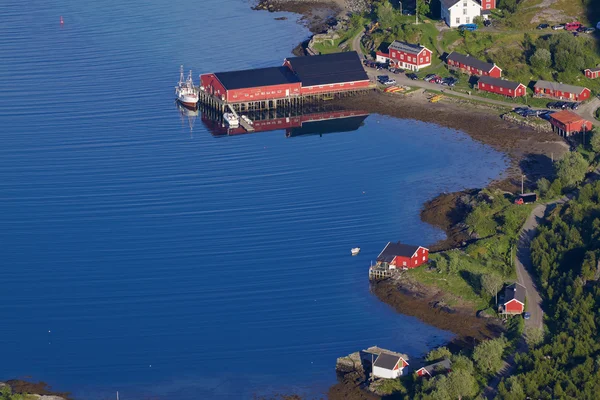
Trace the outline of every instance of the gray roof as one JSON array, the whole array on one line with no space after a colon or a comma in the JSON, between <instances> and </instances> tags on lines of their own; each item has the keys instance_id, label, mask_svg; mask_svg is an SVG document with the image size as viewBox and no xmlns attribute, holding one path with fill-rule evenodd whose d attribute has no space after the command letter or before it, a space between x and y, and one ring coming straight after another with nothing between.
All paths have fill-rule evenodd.
<instances>
[{"instance_id":1,"label":"gray roof","mask_svg":"<svg viewBox=\"0 0 600 400\"><path fill-rule=\"evenodd\" d=\"M441 0L442 7L449 8L453 6L461 0Z\"/></svg>"},{"instance_id":2,"label":"gray roof","mask_svg":"<svg viewBox=\"0 0 600 400\"><path fill-rule=\"evenodd\" d=\"M506 287L505 294L504 305L514 299L518 301L523 304L525 304L526 291L525 287L518 283L514 283Z\"/></svg>"},{"instance_id":3,"label":"gray roof","mask_svg":"<svg viewBox=\"0 0 600 400\"><path fill-rule=\"evenodd\" d=\"M395 256L412 257L417 250L418 250L420 246L409 245L400 243L389 242L386 246L382 251L377 258L377 261L389 262L393 261Z\"/></svg>"},{"instance_id":4,"label":"gray roof","mask_svg":"<svg viewBox=\"0 0 600 400\"><path fill-rule=\"evenodd\" d=\"M456 52L453 52L448 55L447 60L451 60L456 61L462 64L484 71L488 72L496 66L494 63L490 63L482 61L476 58Z\"/></svg>"},{"instance_id":5,"label":"gray roof","mask_svg":"<svg viewBox=\"0 0 600 400\"><path fill-rule=\"evenodd\" d=\"M589 68L585 70L590 70L592 72L600 72L600 67L595 67L597 68Z\"/></svg>"},{"instance_id":6,"label":"gray roof","mask_svg":"<svg viewBox=\"0 0 600 400\"><path fill-rule=\"evenodd\" d=\"M246 70L223 72L214 73L215 75L227 90L246 88L261 86L270 86L284 84L295 83L299 82L298 78L286 67L272 67Z\"/></svg>"},{"instance_id":7,"label":"gray roof","mask_svg":"<svg viewBox=\"0 0 600 400\"><path fill-rule=\"evenodd\" d=\"M420 53L426 47L416 44L411 44L406 42L396 41L396 40L391 44L389 45L388 50L391 49L408 53L414 54L416 55Z\"/></svg>"},{"instance_id":8,"label":"gray roof","mask_svg":"<svg viewBox=\"0 0 600 400\"><path fill-rule=\"evenodd\" d=\"M398 356L383 352L382 351L377 358L374 363L374 366L390 370L393 370L396 365L400 359L400 357Z\"/></svg>"},{"instance_id":9,"label":"gray roof","mask_svg":"<svg viewBox=\"0 0 600 400\"><path fill-rule=\"evenodd\" d=\"M505 88L513 90L515 90L522 84L518 82L511 81L505 80L499 78L495 78L487 76L483 76L479 78L478 83L481 82L487 84Z\"/></svg>"},{"instance_id":10,"label":"gray roof","mask_svg":"<svg viewBox=\"0 0 600 400\"><path fill-rule=\"evenodd\" d=\"M537 88L548 89L555 91L560 91L565 93L569 93L580 94L586 88L577 86L541 80L538 80L533 87Z\"/></svg>"},{"instance_id":11,"label":"gray roof","mask_svg":"<svg viewBox=\"0 0 600 400\"><path fill-rule=\"evenodd\" d=\"M351 51L324 55L295 57L291 57L286 59L290 64L294 73L302 83L302 87L339 83L348 82L365 81L369 79L363 67L357 52Z\"/></svg>"},{"instance_id":12,"label":"gray roof","mask_svg":"<svg viewBox=\"0 0 600 400\"><path fill-rule=\"evenodd\" d=\"M430 365L423 367L423 368L430 376L434 375L436 371L443 370L450 370L452 364L450 360L449 359L445 359Z\"/></svg>"}]
</instances>

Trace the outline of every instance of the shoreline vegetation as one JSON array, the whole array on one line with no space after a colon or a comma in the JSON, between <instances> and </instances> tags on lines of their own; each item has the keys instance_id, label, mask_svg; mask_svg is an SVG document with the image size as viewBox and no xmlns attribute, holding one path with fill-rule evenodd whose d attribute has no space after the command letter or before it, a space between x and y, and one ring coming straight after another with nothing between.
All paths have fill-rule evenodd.
<instances>
[{"instance_id":1,"label":"shoreline vegetation","mask_svg":"<svg viewBox=\"0 0 600 400\"><path fill-rule=\"evenodd\" d=\"M565 349L560 364L563 382L554 382L548 373L548 363L538 354L533 355L526 351L536 348L548 356L568 337L590 345L590 351L578 351L590 360L600 354L599 346L588 343L596 332L593 323L586 325L584 334L577 335L571 323L583 314L600 321L600 316L590 310L594 295L597 308L600 303L600 289L586 290L585 283L600 281L600 242L590 238L582 242L579 238L589 236L589 225L600 230L600 223L594 216L600 206L600 185L588 183L574 204L560 205L578 189L586 177L595 180L600 156L600 134L574 136L563 140L540 121L533 122L508 114L514 102L543 108L548 100L533 98L531 88L525 100L509 100L498 95L476 93L499 104L492 104L445 94L445 99L436 103L429 102L427 92L421 88L405 95L393 95L376 92L340 101L340 105L399 118L420 120L463 131L472 138L506 154L509 166L504 175L484 188L473 188L453 193L442 193L426 203L421 210L421 220L443 230L447 237L433 246L429 265L400 273L392 278L372 284L372 291L381 300L402 314L414 316L429 324L454 333L458 336L445 347L432 350L424 359L428 362L450 359L453 363L452 372L429 379L419 379L414 374L387 382L374 393L365 390L369 385L367 377L358 373L338 374L339 382L327 392L330 399L374 399L378 398L419 399L471 399L481 396L504 399L547 398L565 398L565 392L576 398L593 398L592 389L579 377L568 377L576 356ZM581 63L600 64L599 45L592 36L576 38L569 34L536 31L537 23L575 16L586 24L599 17L588 0L575 5L558 0L539 8L538 0L498 1L502 8L491 12L495 23L491 30L471 33L441 27L430 20L415 26L413 16L402 15L386 0L359 1L263 0L258 4L271 11L288 11L303 14L301 21L315 34L326 34L325 40L311 49L323 53L352 50L347 46L354 40L360 47L359 52L372 55L379 47L395 39L424 44L433 51L436 60L454 49L502 65L509 79L524 80L546 79L587 86L596 94L600 91L600 81L594 82L581 76ZM499 318L497 295L505 285L518 280L515 262L522 228L536 207L532 205L516 205L513 201L521 190L538 193L538 204L558 205L532 246L533 271L543 278L535 283L551 313L538 327L520 317ZM559 276L549 266L555 263L570 264L565 255L573 246L588 247L578 253L581 275L575 283L567 268ZM576 302L579 309L565 318L566 299L549 284L554 279L561 288L578 291ZM572 219L579 230L567 245L552 235L558 230L567 237L569 226L561 224L559 214ZM439 61L418 74L434 73L448 76L443 62ZM540 371L546 375L536 381L537 387L529 387L527 371ZM474 90L467 76L460 76L462 84L456 91ZM376 23L379 28L356 42L363 29ZM544 341L544 337L561 330L567 330L569 335ZM425 7L422 11L421 21L436 14ZM595 363L586 375L600 373L600 364ZM314 17L314 10L319 10L318 23L306 23ZM305 41L294 52L305 50L310 41ZM581 215L581 202L585 203L585 216ZM351 11L347 3L359 8Z\"/></svg>"}]
</instances>

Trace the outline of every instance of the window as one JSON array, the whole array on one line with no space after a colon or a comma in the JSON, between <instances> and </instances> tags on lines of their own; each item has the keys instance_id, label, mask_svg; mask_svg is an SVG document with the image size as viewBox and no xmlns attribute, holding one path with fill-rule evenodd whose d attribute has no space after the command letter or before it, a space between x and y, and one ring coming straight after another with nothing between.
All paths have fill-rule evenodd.
<instances>
[{"instance_id":1,"label":"window","mask_svg":"<svg viewBox=\"0 0 600 400\"><path fill-rule=\"evenodd\" d=\"M492 85L491 84L490 89L494 89L494 86Z\"/></svg>"},{"instance_id":2,"label":"window","mask_svg":"<svg viewBox=\"0 0 600 400\"><path fill-rule=\"evenodd\" d=\"M469 24L470 22L470 17L466 17L466 23Z\"/></svg>"},{"instance_id":3,"label":"window","mask_svg":"<svg viewBox=\"0 0 600 400\"><path fill-rule=\"evenodd\" d=\"M460 24L460 17L457 17L456 19L456 23L459 24Z\"/></svg>"},{"instance_id":4,"label":"window","mask_svg":"<svg viewBox=\"0 0 600 400\"><path fill-rule=\"evenodd\" d=\"M423 63L424 62L423 58L420 58L420 63Z\"/></svg>"},{"instance_id":5,"label":"window","mask_svg":"<svg viewBox=\"0 0 600 400\"><path fill-rule=\"evenodd\" d=\"M424 255L422 259L424 262L426 259L426 258Z\"/></svg>"},{"instance_id":6,"label":"window","mask_svg":"<svg viewBox=\"0 0 600 400\"><path fill-rule=\"evenodd\" d=\"M463 15L467 15L467 9L465 9L467 8L463 9Z\"/></svg>"},{"instance_id":7,"label":"window","mask_svg":"<svg viewBox=\"0 0 600 400\"><path fill-rule=\"evenodd\" d=\"M416 265L418 261L419 260L414 260L414 264Z\"/></svg>"},{"instance_id":8,"label":"window","mask_svg":"<svg viewBox=\"0 0 600 400\"><path fill-rule=\"evenodd\" d=\"M403 266L406 266L407 264L405 260L403 263Z\"/></svg>"},{"instance_id":9,"label":"window","mask_svg":"<svg viewBox=\"0 0 600 400\"><path fill-rule=\"evenodd\" d=\"M465 7L466 9L467 5L467 1L464 1L463 3L463 7Z\"/></svg>"}]
</instances>

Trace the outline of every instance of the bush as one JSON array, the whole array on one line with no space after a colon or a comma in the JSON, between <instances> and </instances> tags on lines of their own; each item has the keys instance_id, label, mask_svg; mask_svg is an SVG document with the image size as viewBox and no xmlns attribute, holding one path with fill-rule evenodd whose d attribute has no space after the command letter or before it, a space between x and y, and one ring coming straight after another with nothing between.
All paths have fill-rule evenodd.
<instances>
[{"instance_id":1,"label":"bush","mask_svg":"<svg viewBox=\"0 0 600 400\"><path fill-rule=\"evenodd\" d=\"M548 179L544 178L540 178L536 183L537 189L539 194L541 198L546 198L550 190L550 183Z\"/></svg>"},{"instance_id":2,"label":"bush","mask_svg":"<svg viewBox=\"0 0 600 400\"><path fill-rule=\"evenodd\" d=\"M560 160L559 160L556 166L557 176L565 187L571 187L583 181L589 165L588 163L580 153L576 152L569 152Z\"/></svg>"}]
</instances>

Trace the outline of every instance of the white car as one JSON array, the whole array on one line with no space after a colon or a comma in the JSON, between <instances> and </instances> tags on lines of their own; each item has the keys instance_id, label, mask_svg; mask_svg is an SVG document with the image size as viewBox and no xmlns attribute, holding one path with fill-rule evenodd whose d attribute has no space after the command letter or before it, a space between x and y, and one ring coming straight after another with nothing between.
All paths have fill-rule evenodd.
<instances>
[{"instance_id":1,"label":"white car","mask_svg":"<svg viewBox=\"0 0 600 400\"><path fill-rule=\"evenodd\" d=\"M392 85L396 84L396 81L394 79L391 79L387 80L385 83L384 81L384 85Z\"/></svg>"}]
</instances>

